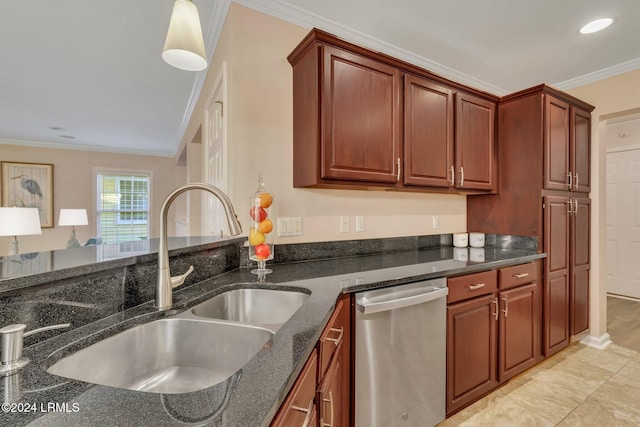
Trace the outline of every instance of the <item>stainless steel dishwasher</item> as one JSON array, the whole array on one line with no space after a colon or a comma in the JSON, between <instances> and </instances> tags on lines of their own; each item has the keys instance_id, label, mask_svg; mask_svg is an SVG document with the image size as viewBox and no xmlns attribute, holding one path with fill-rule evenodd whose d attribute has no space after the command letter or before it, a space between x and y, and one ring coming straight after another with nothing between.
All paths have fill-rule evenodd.
<instances>
[{"instance_id":1,"label":"stainless steel dishwasher","mask_svg":"<svg viewBox=\"0 0 640 427\"><path fill-rule=\"evenodd\" d=\"M422 427L433 426L445 419L446 369L446 297L448 290L444 277L404 285L356 293L355 338L355 423L357 427Z\"/></svg>"}]
</instances>

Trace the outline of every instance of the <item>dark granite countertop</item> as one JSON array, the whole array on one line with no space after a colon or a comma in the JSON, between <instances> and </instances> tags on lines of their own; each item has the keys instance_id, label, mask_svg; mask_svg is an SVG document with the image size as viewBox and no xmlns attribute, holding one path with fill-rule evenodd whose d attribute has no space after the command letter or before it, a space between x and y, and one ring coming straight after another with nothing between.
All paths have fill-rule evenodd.
<instances>
[{"instance_id":1,"label":"dark granite countertop","mask_svg":"<svg viewBox=\"0 0 640 427\"><path fill-rule=\"evenodd\" d=\"M160 426L197 425L242 427L268 425L291 387L331 315L337 298L342 293L395 285L432 278L466 274L528 262L546 256L530 249L506 249L484 247L481 257L476 250L476 262L454 260L454 247L439 247L412 251L273 265L265 283L258 283L255 275L250 273L250 268L240 268L174 291L174 305L171 310L159 312L148 302L85 325L25 348L24 355L33 361L17 374L3 378L0 387L5 401L18 402L13 406L4 404L0 417L0 425L23 426L128 426L147 425ZM48 374L46 369L61 358L93 343L133 326L180 313L217 294L237 287L252 287L286 289L303 288L311 293L306 302L273 336L271 346L260 351L239 371L226 381L204 390L183 394L162 394L134 391L91 384Z\"/></svg>"}]
</instances>

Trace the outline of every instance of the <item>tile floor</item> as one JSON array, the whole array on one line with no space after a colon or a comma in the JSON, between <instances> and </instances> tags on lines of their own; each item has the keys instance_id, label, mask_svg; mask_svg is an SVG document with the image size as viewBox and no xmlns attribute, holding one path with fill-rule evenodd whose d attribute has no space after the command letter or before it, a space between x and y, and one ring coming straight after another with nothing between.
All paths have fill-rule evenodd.
<instances>
[{"instance_id":1,"label":"tile floor","mask_svg":"<svg viewBox=\"0 0 640 427\"><path fill-rule=\"evenodd\" d=\"M624 336L631 335L637 338L640 334L640 316L633 316L633 326L625 321L623 329L611 329L611 320L623 307L633 312L640 306L638 302L621 303L616 299L612 310L612 298L609 298L609 332L614 342L605 350L600 350L577 343L564 350L515 378L499 389L441 423L437 427L470 426L512 427L541 426L584 426L605 427L640 426L640 348L631 348L616 344L616 335L622 344L635 341Z\"/></svg>"}]
</instances>

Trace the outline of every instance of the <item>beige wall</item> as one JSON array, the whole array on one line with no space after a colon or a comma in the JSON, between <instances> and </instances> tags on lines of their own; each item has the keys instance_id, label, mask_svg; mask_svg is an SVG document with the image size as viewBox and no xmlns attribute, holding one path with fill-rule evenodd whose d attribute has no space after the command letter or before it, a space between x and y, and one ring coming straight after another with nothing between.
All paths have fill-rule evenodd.
<instances>
[{"instance_id":1,"label":"beige wall","mask_svg":"<svg viewBox=\"0 0 640 427\"><path fill-rule=\"evenodd\" d=\"M633 113L637 113L640 106L640 69L573 89L568 92L596 106L592 116L592 159L591 163L592 173L592 230L591 311L591 336L598 338L606 337L607 326L606 305L606 222L605 214L606 210L606 196L605 192L606 172L607 121L613 119Z\"/></svg>"},{"instance_id":2,"label":"beige wall","mask_svg":"<svg viewBox=\"0 0 640 427\"><path fill-rule=\"evenodd\" d=\"M308 30L236 4L232 2L215 56L210 66L203 91L182 144L191 140L204 120L204 106L213 89L213 83L219 74L223 61L228 65L228 103L224 111L228 113L229 181L228 192L236 208L241 222L248 223L249 198L256 189L258 176L261 172L268 189L275 194L275 201L271 211L272 218L295 216L303 217L303 236L274 238L274 243L287 243L446 233L466 230L466 196L372 191L293 189L292 128L292 69L286 57L308 32ZM343 214L351 217L351 232L340 233L340 218ZM365 216L366 232L355 233L355 215ZM433 215L439 215L440 227L437 231L431 228Z\"/></svg>"},{"instance_id":3,"label":"beige wall","mask_svg":"<svg viewBox=\"0 0 640 427\"><path fill-rule=\"evenodd\" d=\"M130 170L150 171L152 175L152 189L151 204L154 212L159 212L164 197L175 187L177 182L184 182L185 168L175 166L174 158L108 153L62 149L52 149L26 146L0 144L0 160L4 161L54 164L54 228L43 228L41 236L19 236L20 252L24 253L65 248L71 232L70 227L57 227L59 208L87 208L90 225L77 227L77 238L82 244L90 237L95 235L94 168L100 168L132 171ZM7 255L10 237L0 237L0 256ZM157 214L152 216L152 236L157 236L159 232ZM173 223L169 227L173 231Z\"/></svg>"}]
</instances>

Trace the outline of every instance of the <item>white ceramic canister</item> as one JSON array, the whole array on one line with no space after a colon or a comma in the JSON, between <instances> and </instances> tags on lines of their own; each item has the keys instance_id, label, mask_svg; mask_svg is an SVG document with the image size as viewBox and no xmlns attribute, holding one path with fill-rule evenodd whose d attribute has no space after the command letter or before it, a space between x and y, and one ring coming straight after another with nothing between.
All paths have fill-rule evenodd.
<instances>
[{"instance_id":1,"label":"white ceramic canister","mask_svg":"<svg viewBox=\"0 0 640 427\"><path fill-rule=\"evenodd\" d=\"M485 243L485 234L483 233L471 232L473 233L469 233L469 245L474 248L480 248L484 247Z\"/></svg>"},{"instance_id":2,"label":"white ceramic canister","mask_svg":"<svg viewBox=\"0 0 640 427\"><path fill-rule=\"evenodd\" d=\"M468 233L454 233L453 236L453 243L454 247L462 248L468 246Z\"/></svg>"}]
</instances>

